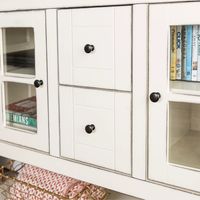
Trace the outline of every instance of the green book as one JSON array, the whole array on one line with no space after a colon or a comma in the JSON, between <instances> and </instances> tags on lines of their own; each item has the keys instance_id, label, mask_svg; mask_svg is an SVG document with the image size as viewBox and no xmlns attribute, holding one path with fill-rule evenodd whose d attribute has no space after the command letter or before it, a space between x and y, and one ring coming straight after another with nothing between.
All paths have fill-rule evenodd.
<instances>
[{"instance_id":1,"label":"green book","mask_svg":"<svg viewBox=\"0 0 200 200\"><path fill-rule=\"evenodd\" d=\"M7 123L13 124L15 126L23 126L33 128L37 128L37 117L36 100L36 96L33 96L28 98L6 105L6 119Z\"/></svg>"},{"instance_id":2,"label":"green book","mask_svg":"<svg viewBox=\"0 0 200 200\"><path fill-rule=\"evenodd\" d=\"M8 111L6 111L6 118L7 122L10 122L20 124L22 125L36 128L37 126L37 121L36 119L26 115L24 115L20 113L16 113Z\"/></svg>"}]
</instances>

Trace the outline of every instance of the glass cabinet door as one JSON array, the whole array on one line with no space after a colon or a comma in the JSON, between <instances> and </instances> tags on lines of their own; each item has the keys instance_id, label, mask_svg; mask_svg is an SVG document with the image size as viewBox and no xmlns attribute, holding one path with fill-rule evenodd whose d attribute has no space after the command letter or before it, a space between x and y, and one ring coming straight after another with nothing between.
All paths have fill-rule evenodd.
<instances>
[{"instance_id":1,"label":"glass cabinet door","mask_svg":"<svg viewBox=\"0 0 200 200\"><path fill-rule=\"evenodd\" d=\"M4 83L5 99L5 112L6 126L25 130L35 132L37 132L37 108L36 91L35 87L33 85L21 83L6 82Z\"/></svg>"},{"instance_id":2,"label":"glass cabinet door","mask_svg":"<svg viewBox=\"0 0 200 200\"><path fill-rule=\"evenodd\" d=\"M188 169L200 170L200 114L200 104L198 103L173 102L169 102L169 111L168 128L169 134L168 155L168 159L169 163L174 164L181 167L188 167Z\"/></svg>"},{"instance_id":3,"label":"glass cabinet door","mask_svg":"<svg viewBox=\"0 0 200 200\"><path fill-rule=\"evenodd\" d=\"M34 29L32 28L3 28L2 31L3 49L3 53L4 71L6 75L11 75L15 76L20 75L23 77L25 75L30 75L34 76L35 74L35 48L34 33Z\"/></svg>"},{"instance_id":4,"label":"glass cabinet door","mask_svg":"<svg viewBox=\"0 0 200 200\"><path fill-rule=\"evenodd\" d=\"M46 52L45 11L28 11L26 12L0 13L0 56L1 60L0 71L0 84L1 82L0 104L3 112L0 113L0 140L9 142L28 147L44 151L49 151L48 140L48 116L47 93L47 75Z\"/></svg>"},{"instance_id":5,"label":"glass cabinet door","mask_svg":"<svg viewBox=\"0 0 200 200\"><path fill-rule=\"evenodd\" d=\"M149 53L149 144L149 167L148 171L149 179L181 187L195 191L200 192L200 101L200 11L200 3L193 3L189 4L183 3L176 3L174 4L150 5L150 24Z\"/></svg>"}]
</instances>

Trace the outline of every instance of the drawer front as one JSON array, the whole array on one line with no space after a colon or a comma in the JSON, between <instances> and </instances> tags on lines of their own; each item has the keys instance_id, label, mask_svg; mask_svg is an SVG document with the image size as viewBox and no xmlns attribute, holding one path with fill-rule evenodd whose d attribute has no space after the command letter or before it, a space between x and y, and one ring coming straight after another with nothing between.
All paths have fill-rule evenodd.
<instances>
[{"instance_id":1,"label":"drawer front","mask_svg":"<svg viewBox=\"0 0 200 200\"><path fill-rule=\"evenodd\" d=\"M131 124L130 126L131 118L131 97L129 93L118 93L107 91L102 91L87 89L82 89L63 86L60 86L60 108L61 152L61 156L78 160L97 165L126 173L130 173L131 159L131 147L130 143L131 137Z\"/></svg>"},{"instance_id":2,"label":"drawer front","mask_svg":"<svg viewBox=\"0 0 200 200\"><path fill-rule=\"evenodd\" d=\"M126 6L124 7L95 8L64 10L60 10L58 13L58 26L59 48L59 78L61 84L66 84L86 86L93 87L106 88L131 91L131 6Z\"/></svg>"}]
</instances>

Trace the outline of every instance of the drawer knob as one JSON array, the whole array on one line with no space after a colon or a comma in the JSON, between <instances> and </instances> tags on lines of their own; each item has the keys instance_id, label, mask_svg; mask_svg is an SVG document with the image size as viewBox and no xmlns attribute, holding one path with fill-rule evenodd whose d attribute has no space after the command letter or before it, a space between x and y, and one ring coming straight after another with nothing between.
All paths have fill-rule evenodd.
<instances>
[{"instance_id":1,"label":"drawer knob","mask_svg":"<svg viewBox=\"0 0 200 200\"><path fill-rule=\"evenodd\" d=\"M36 80L34 81L34 85L37 89L38 88L43 85L43 81L41 80Z\"/></svg>"},{"instance_id":2,"label":"drawer knob","mask_svg":"<svg viewBox=\"0 0 200 200\"><path fill-rule=\"evenodd\" d=\"M94 45L88 44L86 44L84 48L84 51L87 53L92 53L90 52L94 51L95 48Z\"/></svg>"},{"instance_id":3,"label":"drawer knob","mask_svg":"<svg viewBox=\"0 0 200 200\"><path fill-rule=\"evenodd\" d=\"M150 100L155 103L158 102L161 97L161 94L158 92L154 92L150 94Z\"/></svg>"},{"instance_id":4,"label":"drawer knob","mask_svg":"<svg viewBox=\"0 0 200 200\"><path fill-rule=\"evenodd\" d=\"M93 124L89 125L88 124L85 128L85 131L89 134L91 134L95 129L95 125Z\"/></svg>"}]
</instances>

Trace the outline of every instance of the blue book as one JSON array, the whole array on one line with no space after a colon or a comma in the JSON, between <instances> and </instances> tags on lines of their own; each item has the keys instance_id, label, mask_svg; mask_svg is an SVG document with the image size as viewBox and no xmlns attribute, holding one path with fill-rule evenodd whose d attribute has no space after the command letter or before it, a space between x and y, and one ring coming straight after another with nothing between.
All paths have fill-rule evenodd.
<instances>
[{"instance_id":1,"label":"blue book","mask_svg":"<svg viewBox=\"0 0 200 200\"><path fill-rule=\"evenodd\" d=\"M181 37L182 43L182 51L181 49L182 53L182 62L181 60L182 66L182 80L186 80L186 55L187 39L186 26L183 26L182 29L182 39Z\"/></svg>"},{"instance_id":2,"label":"blue book","mask_svg":"<svg viewBox=\"0 0 200 200\"><path fill-rule=\"evenodd\" d=\"M187 25L189 26L186 26L186 36L187 40L186 49L186 80L187 80L191 81L192 79L192 37L193 29L191 25Z\"/></svg>"}]
</instances>

